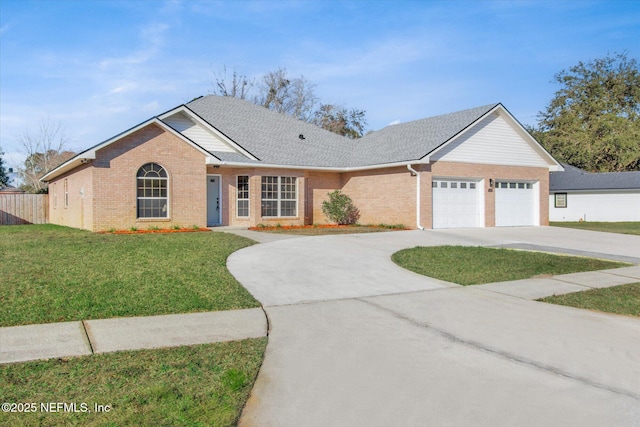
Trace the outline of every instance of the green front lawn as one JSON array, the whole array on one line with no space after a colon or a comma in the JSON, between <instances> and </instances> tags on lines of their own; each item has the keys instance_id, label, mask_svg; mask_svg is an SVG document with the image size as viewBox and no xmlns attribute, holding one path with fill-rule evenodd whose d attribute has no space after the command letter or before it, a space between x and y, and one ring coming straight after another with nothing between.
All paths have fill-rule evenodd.
<instances>
[{"instance_id":1,"label":"green front lawn","mask_svg":"<svg viewBox=\"0 0 640 427\"><path fill-rule=\"evenodd\" d=\"M23 413L0 412L0 425L15 426L159 426L178 425L201 426L234 426L248 397L261 364L267 340L261 338L241 341L167 349L131 351L74 358L32 362L0 366L0 401L10 403L35 404L35 412ZM77 412L63 412L64 408L55 406L57 402L69 404L75 403ZM52 404L59 412L45 412L40 404ZM95 404L102 405L104 412L95 413Z\"/></svg>"},{"instance_id":2,"label":"green front lawn","mask_svg":"<svg viewBox=\"0 0 640 427\"><path fill-rule=\"evenodd\" d=\"M414 272L438 279L463 285L470 285L524 279L544 275L555 275L586 271L607 269L627 266L630 264L594 259L497 248L454 246L440 246L436 247L419 247L402 250L393 254L392 259L395 263Z\"/></svg>"},{"instance_id":3,"label":"green front lawn","mask_svg":"<svg viewBox=\"0 0 640 427\"><path fill-rule=\"evenodd\" d=\"M538 301L599 311L618 314L636 316L640 316L640 282L607 288L595 289L562 295L556 295L540 299Z\"/></svg>"},{"instance_id":4,"label":"green front lawn","mask_svg":"<svg viewBox=\"0 0 640 427\"><path fill-rule=\"evenodd\" d=\"M607 232L627 234L640 235L640 222L590 222L584 221L582 222L550 222L551 226L571 228L582 229L586 230Z\"/></svg>"},{"instance_id":5,"label":"green front lawn","mask_svg":"<svg viewBox=\"0 0 640 427\"><path fill-rule=\"evenodd\" d=\"M226 269L226 258L234 251L252 244L251 240L224 233L185 233L126 235L95 234L79 230L49 225L0 226L0 304L0 326L127 316L139 316L255 307L260 306ZM0 365L0 401L21 404L21 413L0 413L0 425L25 426L84 425L210 425L231 426L236 424L256 377L264 355L267 338L176 348L99 354L83 357ZM24 413L24 403L35 403L36 412ZM45 412L41 405L53 405L54 414ZM96 403L109 412L95 413Z\"/></svg>"},{"instance_id":6,"label":"green front lawn","mask_svg":"<svg viewBox=\"0 0 640 427\"><path fill-rule=\"evenodd\" d=\"M215 232L125 235L97 234L75 229L50 225L28 225L24 226L0 226L0 276L2 283L0 290L0 326L106 318L237 309L259 306L258 302L244 289L226 269L226 259L234 251L253 244L251 240L231 234Z\"/></svg>"}]
</instances>

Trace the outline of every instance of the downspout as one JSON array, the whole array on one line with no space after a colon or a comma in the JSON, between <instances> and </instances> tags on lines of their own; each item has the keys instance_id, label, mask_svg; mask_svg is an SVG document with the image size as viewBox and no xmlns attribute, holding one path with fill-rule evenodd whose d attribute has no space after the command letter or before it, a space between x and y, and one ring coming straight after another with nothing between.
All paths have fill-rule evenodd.
<instances>
[{"instance_id":1,"label":"downspout","mask_svg":"<svg viewBox=\"0 0 640 427\"><path fill-rule=\"evenodd\" d=\"M420 193L421 188L420 177L419 172L412 168L410 164L407 164L407 168L412 174L416 176L416 225L419 230L424 230L424 228L421 224L421 191Z\"/></svg>"}]
</instances>

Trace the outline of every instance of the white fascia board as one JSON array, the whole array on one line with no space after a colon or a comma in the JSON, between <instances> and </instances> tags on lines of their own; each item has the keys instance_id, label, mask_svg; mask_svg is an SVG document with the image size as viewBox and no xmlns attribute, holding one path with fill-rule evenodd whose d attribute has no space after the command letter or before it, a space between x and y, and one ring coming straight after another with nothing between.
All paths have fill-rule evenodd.
<instances>
[{"instance_id":1,"label":"white fascia board","mask_svg":"<svg viewBox=\"0 0 640 427\"><path fill-rule=\"evenodd\" d=\"M408 161L391 163L352 167L328 167L310 166L290 165L270 164L254 163L232 162L218 161L214 163L208 163L208 164L232 167L255 168L283 169L304 170L334 172L350 172L398 167L405 167L408 165L422 164L423 162L417 160L415 161Z\"/></svg>"},{"instance_id":2,"label":"white fascia board","mask_svg":"<svg viewBox=\"0 0 640 427\"><path fill-rule=\"evenodd\" d=\"M83 164L85 164L95 159L95 157L91 158L92 157L82 156L78 155L71 159L52 170L39 179L39 181L44 182L48 182L53 179Z\"/></svg>"},{"instance_id":3,"label":"white fascia board","mask_svg":"<svg viewBox=\"0 0 640 427\"><path fill-rule=\"evenodd\" d=\"M594 194L625 193L640 193L640 188L620 188L616 189L549 189L549 194L560 193L566 193L571 194L575 193L586 194Z\"/></svg>"},{"instance_id":4,"label":"white fascia board","mask_svg":"<svg viewBox=\"0 0 640 427\"><path fill-rule=\"evenodd\" d=\"M182 113L186 115L195 122L221 139L235 150L252 160L256 161L260 160L254 156L210 124L200 117L185 105L182 105L174 109L159 116L158 117L161 121L177 113Z\"/></svg>"},{"instance_id":5,"label":"white fascia board","mask_svg":"<svg viewBox=\"0 0 640 427\"><path fill-rule=\"evenodd\" d=\"M456 140L467 133L471 129L473 128L475 124L479 122L494 112L501 107L501 104L497 104L496 106L465 127L464 129L444 143L425 155L419 160L429 163L430 161L430 157L454 142Z\"/></svg>"},{"instance_id":6,"label":"white fascia board","mask_svg":"<svg viewBox=\"0 0 640 427\"><path fill-rule=\"evenodd\" d=\"M564 171L563 166L532 136L512 114L501 104L499 104L500 109L505 113L508 118L512 121L520 131L529 141L537 152L547 159L547 163L549 163L549 171Z\"/></svg>"},{"instance_id":7,"label":"white fascia board","mask_svg":"<svg viewBox=\"0 0 640 427\"><path fill-rule=\"evenodd\" d=\"M126 131L115 136L77 155L71 159L52 170L42 177L40 181L46 182L66 172L71 170L80 165L96 159L96 152L101 149L117 141L130 135L151 124L155 124L164 130L174 135L200 152L209 158L212 154L205 150L201 147L157 118L154 117L131 128Z\"/></svg>"},{"instance_id":8,"label":"white fascia board","mask_svg":"<svg viewBox=\"0 0 640 427\"><path fill-rule=\"evenodd\" d=\"M561 164L542 147L535 138L533 138L513 115L500 103L473 122L460 132L443 144L421 158L420 160L426 163L430 163L430 157L434 154L443 149L465 134L476 125L475 124L481 121L486 117L497 111L504 113L507 118L515 125L539 154L546 159L546 161L549 165L549 172L564 171L564 169Z\"/></svg>"}]
</instances>

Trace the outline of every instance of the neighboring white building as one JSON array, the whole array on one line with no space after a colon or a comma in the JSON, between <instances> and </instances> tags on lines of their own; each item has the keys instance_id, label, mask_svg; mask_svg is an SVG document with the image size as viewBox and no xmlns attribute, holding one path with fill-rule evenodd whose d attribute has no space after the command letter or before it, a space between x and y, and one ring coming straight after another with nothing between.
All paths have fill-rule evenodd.
<instances>
[{"instance_id":1,"label":"neighboring white building","mask_svg":"<svg viewBox=\"0 0 640 427\"><path fill-rule=\"evenodd\" d=\"M596 221L607 222L640 221L640 172L591 173L563 163L565 170L561 172L551 172L549 190L549 220L561 222L566 221Z\"/></svg>"},{"instance_id":2,"label":"neighboring white building","mask_svg":"<svg viewBox=\"0 0 640 427\"><path fill-rule=\"evenodd\" d=\"M11 186L17 187L18 185L18 175L14 170L13 168L6 168L8 179L8 185Z\"/></svg>"}]
</instances>

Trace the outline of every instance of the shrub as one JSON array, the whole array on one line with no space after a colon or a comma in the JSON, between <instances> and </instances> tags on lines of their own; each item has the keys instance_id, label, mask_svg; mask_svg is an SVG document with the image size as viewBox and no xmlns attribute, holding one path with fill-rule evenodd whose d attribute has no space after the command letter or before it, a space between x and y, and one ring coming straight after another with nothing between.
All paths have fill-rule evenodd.
<instances>
[{"instance_id":1,"label":"shrub","mask_svg":"<svg viewBox=\"0 0 640 427\"><path fill-rule=\"evenodd\" d=\"M322 205L322 210L329 220L340 225L351 225L357 223L360 217L360 212L354 205L350 197L339 190L335 190L335 191L328 193L329 199L328 201L324 201Z\"/></svg>"}]
</instances>

